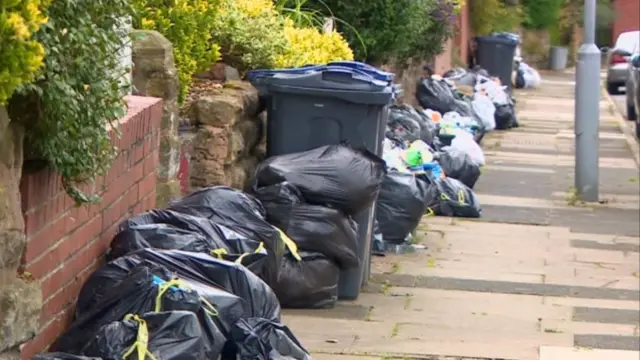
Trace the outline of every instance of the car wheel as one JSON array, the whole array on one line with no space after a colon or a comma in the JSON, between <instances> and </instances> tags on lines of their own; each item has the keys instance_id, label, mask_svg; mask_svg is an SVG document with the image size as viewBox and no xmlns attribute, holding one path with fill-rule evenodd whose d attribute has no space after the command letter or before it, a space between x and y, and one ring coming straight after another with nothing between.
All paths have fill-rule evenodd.
<instances>
[{"instance_id":1,"label":"car wheel","mask_svg":"<svg viewBox=\"0 0 640 360\"><path fill-rule=\"evenodd\" d=\"M609 83L607 83L607 89L608 93L612 95L616 95L620 94L619 88L620 88L619 84Z\"/></svg>"},{"instance_id":2,"label":"car wheel","mask_svg":"<svg viewBox=\"0 0 640 360\"><path fill-rule=\"evenodd\" d=\"M632 104L628 104L627 102L627 119L630 121L636 121L637 119L638 114L636 112L635 106Z\"/></svg>"}]
</instances>

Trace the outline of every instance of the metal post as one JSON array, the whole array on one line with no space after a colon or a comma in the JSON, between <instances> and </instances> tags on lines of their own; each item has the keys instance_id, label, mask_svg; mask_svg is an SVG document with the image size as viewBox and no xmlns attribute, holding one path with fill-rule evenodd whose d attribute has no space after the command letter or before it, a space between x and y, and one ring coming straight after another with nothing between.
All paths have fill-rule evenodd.
<instances>
[{"instance_id":1,"label":"metal post","mask_svg":"<svg viewBox=\"0 0 640 360\"><path fill-rule=\"evenodd\" d=\"M584 42L579 50L576 74L575 108L575 186L579 197L584 201L595 202L599 197L599 119L601 85L600 72L601 58L600 51L595 44L596 0L584 0Z\"/></svg>"}]
</instances>

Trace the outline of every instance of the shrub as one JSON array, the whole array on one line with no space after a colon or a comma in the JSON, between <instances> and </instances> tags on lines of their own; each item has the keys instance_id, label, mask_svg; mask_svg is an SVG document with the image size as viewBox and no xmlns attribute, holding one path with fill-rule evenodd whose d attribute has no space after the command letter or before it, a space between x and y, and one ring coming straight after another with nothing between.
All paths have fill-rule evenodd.
<instances>
[{"instance_id":1,"label":"shrub","mask_svg":"<svg viewBox=\"0 0 640 360\"><path fill-rule=\"evenodd\" d=\"M43 45L45 51L44 66L33 83L21 86L10 101L8 108L12 119L22 122L27 128L27 155L47 161L61 176L64 189L79 204L98 201L98 197L82 193L75 185L86 183L103 174L109 169L116 150L110 140L109 132L112 122L124 116L126 107L122 99L129 87L121 82L123 73L129 70L122 68L117 55L128 37L127 29L122 27L122 21L131 11L128 0L54 0L46 11L49 19L34 36Z\"/></svg>"},{"instance_id":2,"label":"shrub","mask_svg":"<svg viewBox=\"0 0 640 360\"><path fill-rule=\"evenodd\" d=\"M559 22L560 14L561 9L564 3L564 0L525 0L522 2L526 16L524 24L527 28L536 29L549 29Z\"/></svg>"},{"instance_id":3,"label":"shrub","mask_svg":"<svg viewBox=\"0 0 640 360\"><path fill-rule=\"evenodd\" d=\"M409 40L408 48L398 57L401 59L418 59L423 60L432 59L443 51L445 43L453 34L455 19L464 3L454 2L450 0L436 0L431 2L427 2L427 6L421 7L418 14L422 16L414 16L415 28L415 34Z\"/></svg>"},{"instance_id":4,"label":"shrub","mask_svg":"<svg viewBox=\"0 0 640 360\"><path fill-rule=\"evenodd\" d=\"M219 5L218 0L132 0L135 8L134 27L141 29L156 30L165 36L173 45L175 61L179 76L181 88L179 101L182 101L192 80L192 76L198 71L202 71L219 60L219 47L212 43L212 34Z\"/></svg>"},{"instance_id":5,"label":"shrub","mask_svg":"<svg viewBox=\"0 0 640 360\"><path fill-rule=\"evenodd\" d=\"M520 26L524 18L523 8L519 5L505 5L504 0L485 0L481 1L469 1L469 12L471 19L471 27L474 34L478 36L488 35L494 32L512 31Z\"/></svg>"},{"instance_id":6,"label":"shrub","mask_svg":"<svg viewBox=\"0 0 640 360\"><path fill-rule=\"evenodd\" d=\"M44 54L44 50L41 44L32 36L46 20L45 16L40 12L46 7L48 1L34 0L13 0L11 1L0 1L0 106L7 101L18 86L33 79L36 73L41 66Z\"/></svg>"},{"instance_id":7,"label":"shrub","mask_svg":"<svg viewBox=\"0 0 640 360\"><path fill-rule=\"evenodd\" d=\"M247 70L258 68L270 68L274 66L278 55L285 52L288 44L284 36L284 19L275 9L272 2L267 0L260 1L254 0L222 0L219 11L212 24L212 41L220 46L220 50L224 63L236 67L241 73Z\"/></svg>"},{"instance_id":8,"label":"shrub","mask_svg":"<svg viewBox=\"0 0 640 360\"><path fill-rule=\"evenodd\" d=\"M286 52L276 58L276 66L282 68L293 67L297 67L309 64L324 64L332 61L345 60L353 60L353 53L348 44L338 32L324 33L315 28L296 27L294 23L291 19L285 19L284 35L289 44Z\"/></svg>"},{"instance_id":9,"label":"shrub","mask_svg":"<svg viewBox=\"0 0 640 360\"><path fill-rule=\"evenodd\" d=\"M425 58L440 51L447 35L443 38L439 37L432 42L424 38L433 24L433 15L432 10L444 5L449 6L458 2L452 0L327 0L316 9L324 12L326 16L335 16L338 20L339 30L344 33L355 54L355 58L374 63L382 63L392 59L401 61L410 58ZM439 24L449 29L453 24L449 22ZM327 6L331 11L325 10Z\"/></svg>"}]
</instances>

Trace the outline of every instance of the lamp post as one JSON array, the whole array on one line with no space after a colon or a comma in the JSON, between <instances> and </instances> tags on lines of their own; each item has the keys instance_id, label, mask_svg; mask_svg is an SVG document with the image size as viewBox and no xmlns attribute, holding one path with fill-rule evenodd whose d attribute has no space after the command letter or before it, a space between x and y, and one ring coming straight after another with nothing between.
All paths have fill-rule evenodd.
<instances>
[{"instance_id":1,"label":"lamp post","mask_svg":"<svg viewBox=\"0 0 640 360\"><path fill-rule=\"evenodd\" d=\"M599 201L599 118L601 85L600 73L601 57L600 51L595 44L596 6L596 0L584 0L584 42L579 50L576 73L575 96L575 186L578 195L582 200L592 202Z\"/></svg>"}]
</instances>

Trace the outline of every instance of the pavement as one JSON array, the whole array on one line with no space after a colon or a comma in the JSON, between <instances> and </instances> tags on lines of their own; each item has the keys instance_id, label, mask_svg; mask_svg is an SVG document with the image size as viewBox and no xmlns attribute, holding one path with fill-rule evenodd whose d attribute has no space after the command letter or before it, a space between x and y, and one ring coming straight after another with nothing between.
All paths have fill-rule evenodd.
<instances>
[{"instance_id":1,"label":"pavement","mask_svg":"<svg viewBox=\"0 0 640 360\"><path fill-rule=\"evenodd\" d=\"M611 98L616 108L622 116L626 119L627 115L626 100L626 96L623 92L623 94L616 95L612 95ZM634 131L635 133L635 126L634 121L630 121L626 120L624 124L630 131Z\"/></svg>"},{"instance_id":2,"label":"pavement","mask_svg":"<svg viewBox=\"0 0 640 360\"><path fill-rule=\"evenodd\" d=\"M604 94L601 100L600 153L600 202L583 203L573 189L574 136L573 131L573 75L544 73L541 88L516 93L520 128L488 134L483 143L487 164L475 189L483 207L483 218L478 220L425 216L415 236L427 250L415 253L373 258L371 280L357 301L342 301L332 310L284 310L283 320L313 354L314 360L430 359L437 360L486 359L523 360L623 360L640 358L640 185L638 164L620 125L621 118Z\"/></svg>"}]
</instances>

